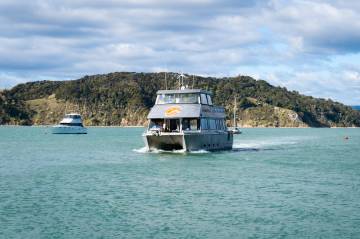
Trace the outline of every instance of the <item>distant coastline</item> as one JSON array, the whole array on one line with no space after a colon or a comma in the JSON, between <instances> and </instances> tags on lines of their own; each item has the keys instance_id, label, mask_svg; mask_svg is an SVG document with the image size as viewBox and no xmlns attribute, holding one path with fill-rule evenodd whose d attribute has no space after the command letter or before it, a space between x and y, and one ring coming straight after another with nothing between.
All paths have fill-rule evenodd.
<instances>
[{"instance_id":1,"label":"distant coastline","mask_svg":"<svg viewBox=\"0 0 360 239\"><path fill-rule=\"evenodd\" d=\"M25 83L0 92L0 124L15 125L55 125L63 118L65 112L73 111L81 114L84 120L84 125L101 127L106 126L114 127L135 126L142 126L147 124L147 115L155 100L157 90L164 88L165 72L155 73L116 72L102 75L85 76L79 80L59 81L42 81ZM228 125L232 124L232 115L234 107L234 99L237 98L237 124L244 127L257 128L338 127L360 127L360 111L354 109L349 106L327 99L320 99L303 95L295 91L290 91L285 88L273 86L262 80L256 80L248 76L240 76L219 78L215 77L188 76L194 88L207 89L214 93L213 98L216 105L224 106L227 116ZM178 74L167 72L167 88L174 89L178 87Z\"/></svg>"}]
</instances>

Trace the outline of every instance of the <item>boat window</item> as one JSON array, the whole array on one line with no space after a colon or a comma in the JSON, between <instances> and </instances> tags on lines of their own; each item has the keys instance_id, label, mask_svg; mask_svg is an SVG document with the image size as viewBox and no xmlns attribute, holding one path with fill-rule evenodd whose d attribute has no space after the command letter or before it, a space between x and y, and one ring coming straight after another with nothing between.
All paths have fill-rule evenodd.
<instances>
[{"instance_id":1,"label":"boat window","mask_svg":"<svg viewBox=\"0 0 360 239\"><path fill-rule=\"evenodd\" d=\"M220 124L218 119L215 120L216 128L218 130L222 129L220 128Z\"/></svg>"},{"instance_id":2,"label":"boat window","mask_svg":"<svg viewBox=\"0 0 360 239\"><path fill-rule=\"evenodd\" d=\"M182 103L186 103L197 104L198 102L198 94L194 93L183 93L181 94L162 94L157 96L156 104L169 104Z\"/></svg>"},{"instance_id":3,"label":"boat window","mask_svg":"<svg viewBox=\"0 0 360 239\"><path fill-rule=\"evenodd\" d=\"M76 119L81 119L81 116L79 115L66 115L65 118Z\"/></svg>"},{"instance_id":4,"label":"boat window","mask_svg":"<svg viewBox=\"0 0 360 239\"><path fill-rule=\"evenodd\" d=\"M207 95L207 100L209 105L213 105L211 98L211 96L209 95Z\"/></svg>"},{"instance_id":5,"label":"boat window","mask_svg":"<svg viewBox=\"0 0 360 239\"><path fill-rule=\"evenodd\" d=\"M166 94L164 98L165 104L171 103L175 103L176 97L175 99L175 94Z\"/></svg>"},{"instance_id":6,"label":"boat window","mask_svg":"<svg viewBox=\"0 0 360 239\"><path fill-rule=\"evenodd\" d=\"M200 126L199 119L191 119L190 121L190 125L192 130L200 130Z\"/></svg>"},{"instance_id":7,"label":"boat window","mask_svg":"<svg viewBox=\"0 0 360 239\"><path fill-rule=\"evenodd\" d=\"M163 131L164 120L160 119L153 119L150 121L149 128L151 130L158 130Z\"/></svg>"},{"instance_id":8,"label":"boat window","mask_svg":"<svg viewBox=\"0 0 360 239\"><path fill-rule=\"evenodd\" d=\"M200 128L199 119L186 119L186 118L182 120L182 130L200 130Z\"/></svg>"},{"instance_id":9,"label":"boat window","mask_svg":"<svg viewBox=\"0 0 360 239\"><path fill-rule=\"evenodd\" d=\"M208 104L206 94L201 94L201 104Z\"/></svg>"},{"instance_id":10,"label":"boat window","mask_svg":"<svg viewBox=\"0 0 360 239\"><path fill-rule=\"evenodd\" d=\"M201 121L201 129L204 130L210 129L209 122L209 120L205 118L202 118Z\"/></svg>"},{"instance_id":11,"label":"boat window","mask_svg":"<svg viewBox=\"0 0 360 239\"><path fill-rule=\"evenodd\" d=\"M179 99L179 103L198 103L198 94L190 93L186 94L178 94Z\"/></svg>"},{"instance_id":12,"label":"boat window","mask_svg":"<svg viewBox=\"0 0 360 239\"><path fill-rule=\"evenodd\" d=\"M60 125L73 126L78 126L83 127L83 124L81 123L60 123Z\"/></svg>"},{"instance_id":13,"label":"boat window","mask_svg":"<svg viewBox=\"0 0 360 239\"><path fill-rule=\"evenodd\" d=\"M210 125L210 129L216 129L216 126L215 119L210 119L209 121Z\"/></svg>"},{"instance_id":14,"label":"boat window","mask_svg":"<svg viewBox=\"0 0 360 239\"><path fill-rule=\"evenodd\" d=\"M157 95L156 104L164 104L164 99L165 95L163 94L159 95Z\"/></svg>"}]
</instances>

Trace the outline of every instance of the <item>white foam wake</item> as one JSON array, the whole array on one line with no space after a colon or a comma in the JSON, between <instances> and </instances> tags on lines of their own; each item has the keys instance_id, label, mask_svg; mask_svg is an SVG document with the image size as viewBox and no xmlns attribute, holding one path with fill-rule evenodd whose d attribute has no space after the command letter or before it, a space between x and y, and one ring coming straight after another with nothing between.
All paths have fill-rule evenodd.
<instances>
[{"instance_id":1,"label":"white foam wake","mask_svg":"<svg viewBox=\"0 0 360 239\"><path fill-rule=\"evenodd\" d=\"M137 149L133 149L134 152L141 153L147 153L150 151L146 148L148 147L144 147Z\"/></svg>"},{"instance_id":2,"label":"white foam wake","mask_svg":"<svg viewBox=\"0 0 360 239\"><path fill-rule=\"evenodd\" d=\"M199 150L187 152L183 149L179 150L165 151L167 150L156 149L148 150L147 147L143 147L138 149L133 149L134 152L141 153L155 153L153 154L166 153L183 154L187 153L192 154L200 154L209 153L209 151L203 150Z\"/></svg>"},{"instance_id":3,"label":"white foam wake","mask_svg":"<svg viewBox=\"0 0 360 239\"><path fill-rule=\"evenodd\" d=\"M276 146L291 145L297 144L304 139L288 137L284 137L282 138L277 138L263 139L245 140L247 139L236 141L234 142L233 147L235 149L263 149L272 147Z\"/></svg>"}]
</instances>

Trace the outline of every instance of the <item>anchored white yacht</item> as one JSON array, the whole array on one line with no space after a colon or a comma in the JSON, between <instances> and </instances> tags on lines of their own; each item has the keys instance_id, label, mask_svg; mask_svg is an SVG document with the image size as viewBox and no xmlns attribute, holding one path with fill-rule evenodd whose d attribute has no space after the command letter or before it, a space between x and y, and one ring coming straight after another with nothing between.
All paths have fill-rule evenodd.
<instances>
[{"instance_id":1,"label":"anchored white yacht","mask_svg":"<svg viewBox=\"0 0 360 239\"><path fill-rule=\"evenodd\" d=\"M76 113L69 113L71 114L66 114L65 116L59 124L52 127L52 133L55 134L87 134L87 128L84 127L82 121L81 115Z\"/></svg>"}]
</instances>

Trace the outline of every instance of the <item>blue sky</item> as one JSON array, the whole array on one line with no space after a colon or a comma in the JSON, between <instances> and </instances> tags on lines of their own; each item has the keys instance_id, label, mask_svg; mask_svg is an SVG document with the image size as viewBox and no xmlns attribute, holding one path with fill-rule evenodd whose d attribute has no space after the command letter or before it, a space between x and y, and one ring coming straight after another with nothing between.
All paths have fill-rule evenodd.
<instances>
[{"instance_id":1,"label":"blue sky","mask_svg":"<svg viewBox=\"0 0 360 239\"><path fill-rule=\"evenodd\" d=\"M360 105L360 1L278 0L261 1L211 0L184 0L180 1L160 0L124 0L120 1L70 0L41 0L36 1L0 0L0 88L8 88L22 82L38 80L58 80L77 79L84 75L107 73L117 71L135 71L150 72L165 71L186 72L192 74L219 76L249 75L304 94L333 99L351 105Z\"/></svg>"}]
</instances>

